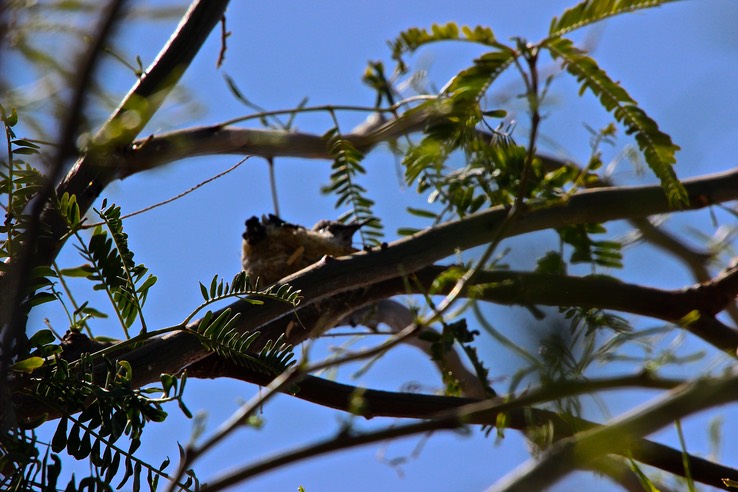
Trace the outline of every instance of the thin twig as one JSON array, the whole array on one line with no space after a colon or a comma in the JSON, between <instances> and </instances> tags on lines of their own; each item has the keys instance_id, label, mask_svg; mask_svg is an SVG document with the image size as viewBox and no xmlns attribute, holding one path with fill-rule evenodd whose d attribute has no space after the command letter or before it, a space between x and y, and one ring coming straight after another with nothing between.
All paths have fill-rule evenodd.
<instances>
[{"instance_id":1,"label":"thin twig","mask_svg":"<svg viewBox=\"0 0 738 492\"><path fill-rule=\"evenodd\" d=\"M336 359L332 359L309 365L304 363L293 366L274 379L257 395L245 404L217 429L213 436L199 446L189 446L186 451L185 457L180 464L178 471L169 487L170 492L176 491L176 484L193 462L231 434L247 420L254 412L260 408L277 393L298 382L308 374L330 367L335 367L350 362L370 357L388 350L416 333L418 326L411 325L376 347L361 350Z\"/></svg>"},{"instance_id":2,"label":"thin twig","mask_svg":"<svg viewBox=\"0 0 738 492\"><path fill-rule=\"evenodd\" d=\"M230 119L218 124L219 126L224 127L250 120L257 119L261 119L273 116L288 115L292 115L297 112L303 113L316 112L323 112L352 111L375 113L395 113L399 108L415 102L433 100L437 99L437 96L427 95L417 95L402 100L388 107L365 106L359 105L327 105L305 106L297 108L263 111L236 118Z\"/></svg>"},{"instance_id":3,"label":"thin twig","mask_svg":"<svg viewBox=\"0 0 738 492\"><path fill-rule=\"evenodd\" d=\"M220 178L235 170L252 156L247 156L226 170L211 177L201 182L185 191L167 199L146 207L122 216L121 221L152 210L175 201ZM87 225L84 225L80 228L84 229L93 228L104 224L100 222Z\"/></svg>"}]
</instances>

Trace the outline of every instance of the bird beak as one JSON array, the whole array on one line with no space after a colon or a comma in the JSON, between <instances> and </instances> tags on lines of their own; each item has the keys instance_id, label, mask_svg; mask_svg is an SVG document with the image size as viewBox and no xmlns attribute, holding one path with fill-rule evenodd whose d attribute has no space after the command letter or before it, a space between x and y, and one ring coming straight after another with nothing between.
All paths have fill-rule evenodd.
<instances>
[{"instance_id":1,"label":"bird beak","mask_svg":"<svg viewBox=\"0 0 738 492\"><path fill-rule=\"evenodd\" d=\"M365 225L375 220L378 220L374 217L370 217L360 222L353 221L351 224L347 224L352 228L356 228L353 230L355 231L359 229Z\"/></svg>"}]
</instances>

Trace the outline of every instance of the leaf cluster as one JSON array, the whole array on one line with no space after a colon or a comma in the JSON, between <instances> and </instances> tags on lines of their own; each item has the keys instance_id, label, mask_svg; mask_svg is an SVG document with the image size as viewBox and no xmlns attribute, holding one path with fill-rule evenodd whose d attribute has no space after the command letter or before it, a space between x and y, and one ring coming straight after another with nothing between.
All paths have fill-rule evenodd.
<instances>
[{"instance_id":1,"label":"leaf cluster","mask_svg":"<svg viewBox=\"0 0 738 492\"><path fill-rule=\"evenodd\" d=\"M20 253L24 245L28 221L27 207L44 185L44 177L39 170L37 163L30 163L26 160L40 154L41 146L29 139L16 136L15 127L19 122L18 115L15 109L8 111L0 104L0 118L3 124L7 159L0 160L0 206L5 212L3 221L0 225L0 261L0 271L7 271L6 259L13 257ZM47 278L51 273L48 268L38 268L33 270L24 301L24 308L29 309L36 305L52 300L55 296L41 290L51 285L51 281Z\"/></svg>"},{"instance_id":2,"label":"leaf cluster","mask_svg":"<svg viewBox=\"0 0 738 492\"><path fill-rule=\"evenodd\" d=\"M372 209L375 202L367 196L367 190L357 182L358 177L367 173L361 164L364 154L356 149L352 143L341 135L337 127L327 132L324 136L333 159L330 183L322 188L322 194L334 194L338 197L334 207L339 208L350 205L349 211L341 215L339 220L345 221L350 219L357 222L363 222L367 224L359 230L364 244L369 245L377 245L382 237L382 224L374 215Z\"/></svg>"},{"instance_id":3,"label":"leaf cluster","mask_svg":"<svg viewBox=\"0 0 738 492\"><path fill-rule=\"evenodd\" d=\"M570 40L563 38L552 38L545 45L555 59L561 59L564 69L580 82L580 95L588 89L597 96L603 108L612 113L616 120L625 126L627 134L633 134L638 145L644 155L646 161L656 176L660 179L669 200L675 207L683 205L687 202L686 191L677 178L672 166L676 163L675 153L681 148L673 143L669 135L662 132L656 123L619 84L611 79L584 50L576 48Z\"/></svg>"},{"instance_id":4,"label":"leaf cluster","mask_svg":"<svg viewBox=\"0 0 738 492\"><path fill-rule=\"evenodd\" d=\"M103 225L96 225L88 242L83 242L80 237L80 244L76 245L80 254L88 263L78 267L63 270L62 274L73 277L77 276L86 278L94 283L93 289L106 292L113 305L127 337L129 329L137 319L141 318L142 332L146 332L146 325L141 315L149 290L157 281L156 276L150 274L145 266L134 261L134 255L128 245L128 236L123 230L123 225L120 216L120 207L113 205L109 207L103 202L102 209L96 212L103 221ZM79 211L74 198L66 195L60 199L59 208L66 218L71 231L75 231L80 225Z\"/></svg>"},{"instance_id":5,"label":"leaf cluster","mask_svg":"<svg viewBox=\"0 0 738 492\"><path fill-rule=\"evenodd\" d=\"M606 228L600 224L579 224L556 229L562 242L573 247L569 260L572 264L581 263L588 263L604 267L615 268L622 268L622 261L621 245L619 242L610 240L593 240L591 236L595 234L602 234L607 232Z\"/></svg>"},{"instance_id":6,"label":"leaf cluster","mask_svg":"<svg viewBox=\"0 0 738 492\"><path fill-rule=\"evenodd\" d=\"M268 340L260 351L254 353L250 347L260 337L260 332L246 333L240 334L235 328L240 318L240 313L232 314L231 309L227 309L216 316L209 310L202 319L193 333L200 341L204 347L224 358L248 368L270 376L276 376L294 364L292 347L283 342L283 335L275 341Z\"/></svg>"},{"instance_id":7,"label":"leaf cluster","mask_svg":"<svg viewBox=\"0 0 738 492\"><path fill-rule=\"evenodd\" d=\"M75 477L71 478L65 489L88 488L92 490L110 490L114 479L123 472L117 487L122 488L131 478L133 490L140 490L144 470L150 490L154 490L168 463L168 459L157 468L149 465L135 457L136 449L140 446L143 430L148 422L163 422L167 416L161 405L175 399L184 413L191 416L182 399L187 375L178 378L162 375L163 388L136 389L132 385L132 366L123 360L115 364L105 358L106 373L101 384L95 376L93 358L88 354L83 354L80 360L73 363L58 357L51 358L45 372L34 372L33 397L61 410L64 416L60 419L49 447L43 459L39 460L37 447L29 448L35 440L35 435L19 430L3 438L3 445L26 449L25 453L9 454L2 458L6 463L12 490L30 490L39 472L43 474L43 483L52 489L56 488L61 468L59 454L63 452L78 460L88 460L92 469L91 475L76 483ZM127 449L122 448L119 443L124 436L128 442ZM26 425L40 425L41 420ZM149 396L160 392L161 397ZM71 416L81 410L77 418Z\"/></svg>"},{"instance_id":8,"label":"leaf cluster","mask_svg":"<svg viewBox=\"0 0 738 492\"><path fill-rule=\"evenodd\" d=\"M420 333L419 338L431 343L431 358L443 367L443 362L447 354L453 350L456 343L460 346L467 356L475 371L478 381L486 390L488 396L493 397L496 393L489 384L489 371L477 354L477 349L473 346L474 338L480 334L477 330L469 330L465 319L460 319L452 323L444 324L440 333L430 330ZM442 375L445 386L445 394L452 396L462 396L462 386L451 370L442 369Z\"/></svg>"},{"instance_id":9,"label":"leaf cluster","mask_svg":"<svg viewBox=\"0 0 738 492\"><path fill-rule=\"evenodd\" d=\"M427 111L432 105L436 116L424 129L421 141L410 146L403 159L406 182L417 182L420 192L432 189L431 202L439 198L446 204L445 211L453 210L460 216L474 211L487 204L504 204L521 195L525 198L562 196L562 190L576 186L579 176L569 170L552 174L529 156L521 160L520 152L487 151L487 147L496 147L499 142L510 143L510 138L490 138L498 135L484 119L489 116L504 117L504 110L484 111L482 107L484 96L500 75L510 67L516 67L526 87L526 93L520 96L528 100L532 116L536 115L546 92L536 85L539 52L546 49L555 60L560 60L565 71L576 78L580 85L580 93L589 90L597 97L603 108L625 127L626 133L633 135L648 164L661 182L667 196L675 208L685 203L686 195L673 170L674 154L679 149L626 91L569 39L562 37L565 33L611 16L641 8L651 7L662 2L608 0L603 2L584 1L553 21L548 37L534 44L518 40L514 45L500 42L489 28L458 26L454 23L433 26L429 29L413 28L403 31L391 44L392 54L401 72L408 69L403 56L431 43L453 41L469 42L493 48L475 59L473 65L454 76L439 93L437 100L425 102L407 112ZM454 151L461 151L465 165L450 171L444 167ZM517 186L522 176L534 179L524 190ZM486 196L478 192L484 188L484 183L496 183L499 189L487 190ZM530 141L527 150L535 147L536 141ZM480 133L487 133L487 138L480 137Z\"/></svg>"}]
</instances>

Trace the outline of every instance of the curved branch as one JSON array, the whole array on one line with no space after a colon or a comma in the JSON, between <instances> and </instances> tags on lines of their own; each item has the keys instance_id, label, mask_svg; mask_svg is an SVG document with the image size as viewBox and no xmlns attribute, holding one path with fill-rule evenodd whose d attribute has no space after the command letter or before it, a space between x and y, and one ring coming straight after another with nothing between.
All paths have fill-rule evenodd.
<instances>
[{"instance_id":1,"label":"curved branch","mask_svg":"<svg viewBox=\"0 0 738 492\"><path fill-rule=\"evenodd\" d=\"M144 74L135 84L95 137L92 148L80 158L58 186L56 192L58 196L68 193L76 196L81 214L86 212L105 187L118 177L118 168L125 160L125 150L159 108L194 58L211 31L223 16L229 0L195 0L167 44ZM39 237L35 261L35 265L49 265L63 244L62 237L67 233L65 223L53 208L47 207L42 216L41 222L49 228L50 234Z\"/></svg>"},{"instance_id":2,"label":"curved branch","mask_svg":"<svg viewBox=\"0 0 738 492\"><path fill-rule=\"evenodd\" d=\"M319 301L344 293L356 301L344 302L334 313L337 321L360 307L387 297L387 291L368 289L372 285L414 273L458 251L484 244L508 214L505 208L495 207L459 220L440 225L392 243L386 247L341 258L327 257L315 264L281 280L302 291L304 296L300 306L300 319L322 319L316 310ZM660 186L590 189L572 196L567 202L526 212L505 231L510 236L571 224L597 222L658 214L670 209ZM162 373L174 373L210 355L197 341L186 333L175 333L151 341L144 346L125 353L125 358L135 367L133 384L138 387L157 381ZM293 325L294 308L282 303L268 303L257 306L240 300L226 308L242 315L238 330L244 332L260 331L262 335L255 344L256 350L269 340L275 340ZM688 180L684 183L690 197L690 207L695 209L738 198L738 169L729 172ZM726 350L734 352L738 339L733 331L729 330L712 316L703 316L689 328L697 335ZM315 333L308 329L291 329L288 339L290 343L298 343ZM730 274L718 285L734 287L735 275ZM313 309L316 317L308 317L308 308ZM659 307L644 306L652 312Z\"/></svg>"},{"instance_id":3,"label":"curved branch","mask_svg":"<svg viewBox=\"0 0 738 492\"><path fill-rule=\"evenodd\" d=\"M427 337L412 336L403 340L404 343L420 350L435 364L442 376L449 375L454 378L463 396L478 398L484 398L490 396L487 386L482 384L477 376L465 366L460 355L454 347L450 347L439 354L433 354L433 343L428 341ZM354 310L348 317L339 321L335 326L365 326L376 330L380 324L387 326L394 334L398 333L415 321L415 314L405 305L391 299L382 298L366 307ZM375 296L362 289L360 302L365 303L367 297L383 297L382 294ZM440 333L429 327L424 327L424 331L433 333L440 338ZM351 304L350 300L346 299L343 304Z\"/></svg>"},{"instance_id":4,"label":"curved branch","mask_svg":"<svg viewBox=\"0 0 738 492\"><path fill-rule=\"evenodd\" d=\"M207 155L253 155L266 158L287 157L330 159L331 155L327 148L326 142L321 136L307 133L260 129L246 129L214 125L206 127L201 127L179 130L139 140L133 144L133 152L121 170L121 178L165 165L172 162L188 158Z\"/></svg>"},{"instance_id":5,"label":"curved branch","mask_svg":"<svg viewBox=\"0 0 738 492\"><path fill-rule=\"evenodd\" d=\"M361 415L367 418L383 417L425 419L433 419L429 423L413 424L401 427L399 432L391 436L409 435L429 430L454 428L462 424L497 425L498 411L466 411L477 405L495 407L494 402L464 398L383 391L359 388L307 375L300 384L300 391L292 396L320 405L348 412L357 409L352 403L356 397L362 398ZM506 427L525 432L544 425L552 425L556 441L590 429L606 429L598 424L571 416L563 417L553 412L528 406L516 407L514 399L505 411ZM339 436L260 462L211 484L233 483L276 468L274 460L281 466L306 458L312 458L319 454L387 439L386 430L349 439ZM629 450L617 449L611 451L679 476L684 476L682 451L645 439L636 439L629 442ZM688 455L693 480L713 486L722 486L721 477L738 476L737 470L694 456ZM212 365L200 365L206 373L191 372L193 377L229 377L261 385L269 384L269 380L262 375L237 366L227 361L222 361L224 365L217 369L218 375L212 372ZM673 388L677 382L657 380L641 376L627 376L622 379L601 380L601 388L615 388L632 385L640 387ZM593 388L599 384L592 381Z\"/></svg>"},{"instance_id":6,"label":"curved branch","mask_svg":"<svg viewBox=\"0 0 738 492\"><path fill-rule=\"evenodd\" d=\"M128 156L122 169L121 177L126 177L136 173L162 166L169 163L186 158L205 155L254 155L266 158L285 157L295 157L317 159L332 159L333 155L329 150L326 140L320 135L279 130L251 129L218 124L205 127L198 127L174 131L142 139L134 143L132 153ZM407 111L398 117L387 121L372 116L366 122L342 137L350 142L358 150L365 153L380 143L389 141L421 130L433 120L443 114L442 105L427 105L420 108L415 108Z\"/></svg>"},{"instance_id":7,"label":"curved branch","mask_svg":"<svg viewBox=\"0 0 738 492\"><path fill-rule=\"evenodd\" d=\"M621 454L626 452L634 442L638 442L641 436L650 434L679 419L705 409L725 404L734 401L738 395L738 376L732 376L718 380L699 379L679 387L665 395L655 402L616 419L608 425L592 429L563 440L547 451L539 461L527 463L499 482L492 490L517 491L539 490L550 485L569 473L599 457L611 453ZM723 489L729 489L722 483L721 478L732 478L738 476L737 471L733 471L713 478L711 485Z\"/></svg>"}]
</instances>

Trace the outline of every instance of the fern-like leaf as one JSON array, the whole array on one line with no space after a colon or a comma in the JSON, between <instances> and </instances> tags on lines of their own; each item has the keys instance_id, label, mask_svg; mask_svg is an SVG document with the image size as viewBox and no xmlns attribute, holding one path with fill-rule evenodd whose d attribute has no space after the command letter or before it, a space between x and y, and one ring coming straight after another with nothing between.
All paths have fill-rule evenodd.
<instances>
[{"instance_id":1,"label":"fern-like leaf","mask_svg":"<svg viewBox=\"0 0 738 492\"><path fill-rule=\"evenodd\" d=\"M23 237L28 218L26 214L27 206L43 186L45 179L38 170L19 156L31 156L39 153L39 145L25 139L18 139L13 128L19 121L17 112L13 109L9 112L0 104L0 120L4 128L5 146L8 152L7 159L0 159L0 205L4 210L4 220L0 222L0 258L12 257L23 248ZM0 261L0 271L7 267L5 262Z\"/></svg>"},{"instance_id":2,"label":"fern-like leaf","mask_svg":"<svg viewBox=\"0 0 738 492\"><path fill-rule=\"evenodd\" d=\"M109 234L101 225L96 227L87 245L78 247L83 257L92 264L91 271L87 278L95 282L94 289L106 291L112 301L127 337L129 329L141 314L149 289L156 283L156 277L150 274L145 266L134 262L134 255L128 246L127 234L123 230L119 207L112 206L97 212L111 233ZM73 215L79 214L70 200L66 209ZM145 323L141 317L143 329L145 332Z\"/></svg>"},{"instance_id":3,"label":"fern-like leaf","mask_svg":"<svg viewBox=\"0 0 738 492\"><path fill-rule=\"evenodd\" d=\"M479 26L474 27L464 26L460 28L455 22L449 22L445 24L433 24L430 29L418 28L414 27L400 33L395 40L390 43L392 50L392 56L397 62L401 70L405 71L405 65L401 57L407 53L411 53L423 46L432 43L442 41L466 41L491 46L496 46L497 42L493 31L487 27Z\"/></svg>"},{"instance_id":4,"label":"fern-like leaf","mask_svg":"<svg viewBox=\"0 0 738 492\"><path fill-rule=\"evenodd\" d=\"M263 304L262 299L266 299L288 303L294 306L299 304L301 297L301 291L293 289L289 284L272 285L265 289L258 289L256 285L252 283L250 277L244 272L239 272L233 277L232 282L227 282L216 274L212 279L208 288L200 282L200 288L204 301L201 305L196 308L190 317L207 306L216 302L233 298L238 298L252 304Z\"/></svg>"},{"instance_id":5,"label":"fern-like leaf","mask_svg":"<svg viewBox=\"0 0 738 492\"><path fill-rule=\"evenodd\" d=\"M235 296L256 293L250 278L245 272L238 272L230 283L226 282L216 274L211 281L209 288L200 283L201 292L205 301L209 303Z\"/></svg>"},{"instance_id":6,"label":"fern-like leaf","mask_svg":"<svg viewBox=\"0 0 738 492\"><path fill-rule=\"evenodd\" d=\"M285 335L281 334L277 340L273 341L271 340L267 341L264 347L259 353L259 357L268 367L281 368L280 373L294 364L294 353L291 346L284 342Z\"/></svg>"},{"instance_id":7,"label":"fern-like leaf","mask_svg":"<svg viewBox=\"0 0 738 492\"><path fill-rule=\"evenodd\" d=\"M70 230L75 231L81 223L79 206L76 200L76 195L71 195L66 191L59 200L57 207L62 216L64 217L68 227Z\"/></svg>"},{"instance_id":8,"label":"fern-like leaf","mask_svg":"<svg viewBox=\"0 0 738 492\"><path fill-rule=\"evenodd\" d=\"M409 185L421 176L421 189L429 182L435 182L440 176L444 163L451 152L476 138L475 126L483 119L479 102L490 85L504 70L512 64L518 55L515 51L508 47L498 45L498 49L487 53L475 60L472 66L460 72L452 78L443 90L439 100L425 103L412 111L417 111L425 107L433 107L434 118L425 131L425 137L408 151L403 160L406 181Z\"/></svg>"},{"instance_id":9,"label":"fern-like leaf","mask_svg":"<svg viewBox=\"0 0 738 492\"><path fill-rule=\"evenodd\" d=\"M269 340L259 353L249 352L251 346L259 336L259 332L249 333L239 333L235 328L240 318L240 313L232 314L231 309L227 309L215 318L212 312L208 311L198 325L197 330L193 332L205 348L240 365L268 375L275 375L282 372L294 363L292 349L291 347L282 342L282 338L273 343Z\"/></svg>"},{"instance_id":10,"label":"fern-like leaf","mask_svg":"<svg viewBox=\"0 0 738 492\"><path fill-rule=\"evenodd\" d=\"M676 163L675 153L681 148L672 142L670 136L659 130L657 123L646 114L623 88L609 77L586 52L575 47L570 40L563 38L555 38L547 41L543 46L549 49L554 59L561 59L565 70L577 78L581 85L580 94L589 89L598 98L605 109L613 114L616 120L624 125L628 134L633 134L639 147L643 151L646 162L660 180L671 205L676 207L687 203L688 197L686 191L677 178L672 166Z\"/></svg>"},{"instance_id":11,"label":"fern-like leaf","mask_svg":"<svg viewBox=\"0 0 738 492\"><path fill-rule=\"evenodd\" d=\"M506 46L499 45L498 49L485 53L474 61L474 65L458 73L441 92L453 98L455 105L478 101L489 86L517 57L517 53L512 49Z\"/></svg>"},{"instance_id":12,"label":"fern-like leaf","mask_svg":"<svg viewBox=\"0 0 738 492\"><path fill-rule=\"evenodd\" d=\"M582 27L616 15L642 9L656 7L676 0L585 0L575 6L568 9L564 12L560 18L553 17L549 32L550 37L557 37Z\"/></svg>"},{"instance_id":13,"label":"fern-like leaf","mask_svg":"<svg viewBox=\"0 0 738 492\"><path fill-rule=\"evenodd\" d=\"M336 209L350 204L350 210L341 216L342 220L350 219L365 222L374 216L372 209L374 202L366 194L366 189L356 182L359 175L365 174L365 170L361 164L364 155L354 147L352 143L341 136L337 128L333 128L327 132L324 138L327 142L330 151L334 158L330 180L330 184L322 188L322 194L337 194ZM366 223L360 231L363 243L373 245L379 244L382 226L378 218Z\"/></svg>"}]
</instances>

